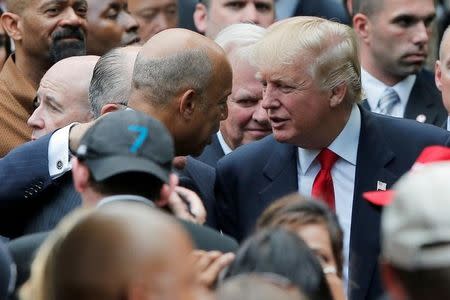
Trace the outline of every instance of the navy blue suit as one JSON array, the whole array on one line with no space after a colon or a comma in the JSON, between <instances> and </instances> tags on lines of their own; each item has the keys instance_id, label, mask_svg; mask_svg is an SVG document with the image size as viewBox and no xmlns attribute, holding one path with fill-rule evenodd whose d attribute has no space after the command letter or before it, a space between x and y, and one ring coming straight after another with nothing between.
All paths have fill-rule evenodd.
<instances>
[{"instance_id":1,"label":"navy blue suit","mask_svg":"<svg viewBox=\"0 0 450 300\"><path fill-rule=\"evenodd\" d=\"M53 182L48 171L48 145L51 135L49 134L35 141L29 142L14 149L0 160L0 210L1 214L0 219L0 234L10 238L18 236L30 230L29 221L34 220L41 214L43 209L47 204L52 202L52 193L57 187L61 179ZM42 222L56 224L55 219L59 220L60 209L55 211L47 213ZM62 209L71 204L71 199L65 199ZM34 231L45 230L46 228L37 227Z\"/></svg>"},{"instance_id":2,"label":"navy blue suit","mask_svg":"<svg viewBox=\"0 0 450 300\"><path fill-rule=\"evenodd\" d=\"M443 104L441 94L439 90L436 87L433 73L426 70L422 70L417 75L416 80L411 91L405 110L404 118L416 120L417 116L422 115L426 116L425 123L441 126L446 119L448 114ZM366 100L362 102L363 107L370 110L370 108Z\"/></svg>"},{"instance_id":3,"label":"navy blue suit","mask_svg":"<svg viewBox=\"0 0 450 300\"><path fill-rule=\"evenodd\" d=\"M225 155L218 139L217 134L213 134L211 141L211 143L205 147L205 148L201 154L196 159L205 163L215 168L217 164L217 161L223 157Z\"/></svg>"},{"instance_id":4,"label":"navy blue suit","mask_svg":"<svg viewBox=\"0 0 450 300\"><path fill-rule=\"evenodd\" d=\"M48 171L48 147L51 133L37 140L18 147L0 160L0 209L1 213L0 220L0 235L11 238L26 234L51 230L69 212L81 205L81 197L74 188L71 171L52 181ZM216 224L214 206L215 201L213 192L215 177L215 170L207 165L188 157L188 163L180 178L180 185L196 191L203 201L207 212L207 224L214 228Z\"/></svg>"},{"instance_id":5,"label":"navy blue suit","mask_svg":"<svg viewBox=\"0 0 450 300\"><path fill-rule=\"evenodd\" d=\"M450 133L439 128L412 121L382 116L361 109L361 129L358 148L354 190L350 244L350 281L355 284L350 286L350 299L375 299L382 293L377 261L380 247L379 242L380 215L381 209L365 200L361 196L363 192L377 189L377 181L386 182L389 189L401 175L408 171L424 147L435 144L450 145ZM297 172L297 147L289 144L282 144L275 141L272 135L261 140L239 148L219 161L216 174L217 203L217 213L219 228L239 241L251 233L258 217L266 207L278 198L292 192L298 191Z\"/></svg>"}]
</instances>

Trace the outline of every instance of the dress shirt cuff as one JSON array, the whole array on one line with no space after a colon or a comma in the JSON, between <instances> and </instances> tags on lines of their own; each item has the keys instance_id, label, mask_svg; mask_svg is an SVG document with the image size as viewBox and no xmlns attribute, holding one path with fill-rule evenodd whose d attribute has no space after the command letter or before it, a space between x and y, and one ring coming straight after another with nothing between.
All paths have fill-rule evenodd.
<instances>
[{"instance_id":1,"label":"dress shirt cuff","mask_svg":"<svg viewBox=\"0 0 450 300\"><path fill-rule=\"evenodd\" d=\"M73 123L55 131L52 135L49 142L48 153L48 161L49 173L52 179L55 179L61 176L67 172L71 170L70 155L69 146L69 133L71 128L78 123Z\"/></svg>"}]
</instances>

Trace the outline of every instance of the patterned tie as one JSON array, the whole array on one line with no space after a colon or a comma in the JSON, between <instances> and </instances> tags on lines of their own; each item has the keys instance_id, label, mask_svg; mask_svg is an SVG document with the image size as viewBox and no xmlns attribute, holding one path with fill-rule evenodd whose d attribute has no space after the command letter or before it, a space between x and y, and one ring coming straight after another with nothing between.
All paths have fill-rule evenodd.
<instances>
[{"instance_id":1,"label":"patterned tie","mask_svg":"<svg viewBox=\"0 0 450 300\"><path fill-rule=\"evenodd\" d=\"M320 161L321 168L314 181L312 191L312 196L318 198L323 199L334 212L335 208L335 202L333 182L331 174L331 170L334 164L339 157L336 153L324 147L318 156L319 163Z\"/></svg>"},{"instance_id":2,"label":"patterned tie","mask_svg":"<svg viewBox=\"0 0 450 300\"><path fill-rule=\"evenodd\" d=\"M381 113L379 114L391 115L392 111L396 104L400 102L400 101L399 97L397 93L393 88L389 87L387 87L383 93L374 112Z\"/></svg>"}]
</instances>

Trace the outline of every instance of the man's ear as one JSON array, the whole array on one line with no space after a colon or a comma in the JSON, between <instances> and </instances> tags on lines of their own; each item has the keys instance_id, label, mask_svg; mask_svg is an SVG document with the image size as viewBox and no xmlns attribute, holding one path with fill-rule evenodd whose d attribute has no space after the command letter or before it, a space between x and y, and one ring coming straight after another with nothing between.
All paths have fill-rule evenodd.
<instances>
[{"instance_id":1,"label":"man's ear","mask_svg":"<svg viewBox=\"0 0 450 300\"><path fill-rule=\"evenodd\" d=\"M2 25L8 36L10 36L13 40L17 41L22 39L21 19L19 15L9 12L4 12L1 16L1 21Z\"/></svg>"},{"instance_id":2,"label":"man's ear","mask_svg":"<svg viewBox=\"0 0 450 300\"><path fill-rule=\"evenodd\" d=\"M101 109L101 115L103 115L107 113L114 112L119 110L123 107L122 106L121 104L111 103L107 103L109 104L105 104Z\"/></svg>"},{"instance_id":3,"label":"man's ear","mask_svg":"<svg viewBox=\"0 0 450 300\"><path fill-rule=\"evenodd\" d=\"M206 32L208 17L207 9L205 5L201 3L197 3L196 6L195 11L193 17L194 21L197 31L204 34Z\"/></svg>"},{"instance_id":4,"label":"man's ear","mask_svg":"<svg viewBox=\"0 0 450 300\"><path fill-rule=\"evenodd\" d=\"M360 13L358 13L353 16L353 27L358 36L365 42L367 42L370 35L370 21L367 16L367 15Z\"/></svg>"},{"instance_id":5,"label":"man's ear","mask_svg":"<svg viewBox=\"0 0 450 300\"><path fill-rule=\"evenodd\" d=\"M87 189L90 175L88 168L75 157L73 157L71 161L72 165L72 175L75 189L80 193L84 192Z\"/></svg>"},{"instance_id":6,"label":"man's ear","mask_svg":"<svg viewBox=\"0 0 450 300\"><path fill-rule=\"evenodd\" d=\"M441 80L442 76L442 66L440 61L438 59L435 64L435 83L437 87L441 92L442 90L442 84Z\"/></svg>"},{"instance_id":7,"label":"man's ear","mask_svg":"<svg viewBox=\"0 0 450 300\"><path fill-rule=\"evenodd\" d=\"M344 99L347 92L347 85L343 83L340 84L332 89L330 95L330 106L333 108L337 107Z\"/></svg>"},{"instance_id":8,"label":"man's ear","mask_svg":"<svg viewBox=\"0 0 450 300\"><path fill-rule=\"evenodd\" d=\"M179 111L184 119L187 120L191 120L193 117L195 111L198 107L198 99L197 94L193 89L189 89L184 92L181 95L178 103L179 107Z\"/></svg>"}]
</instances>

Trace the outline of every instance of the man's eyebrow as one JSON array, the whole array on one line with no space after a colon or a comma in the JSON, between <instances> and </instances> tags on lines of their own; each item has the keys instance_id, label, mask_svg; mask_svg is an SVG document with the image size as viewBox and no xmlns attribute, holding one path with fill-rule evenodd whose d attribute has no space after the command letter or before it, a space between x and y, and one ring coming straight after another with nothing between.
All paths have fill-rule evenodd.
<instances>
[{"instance_id":1,"label":"man's eyebrow","mask_svg":"<svg viewBox=\"0 0 450 300\"><path fill-rule=\"evenodd\" d=\"M58 102L55 97L54 97L50 95L46 95L45 97L48 103L59 110L62 110L63 108L59 102L58 104Z\"/></svg>"}]
</instances>

